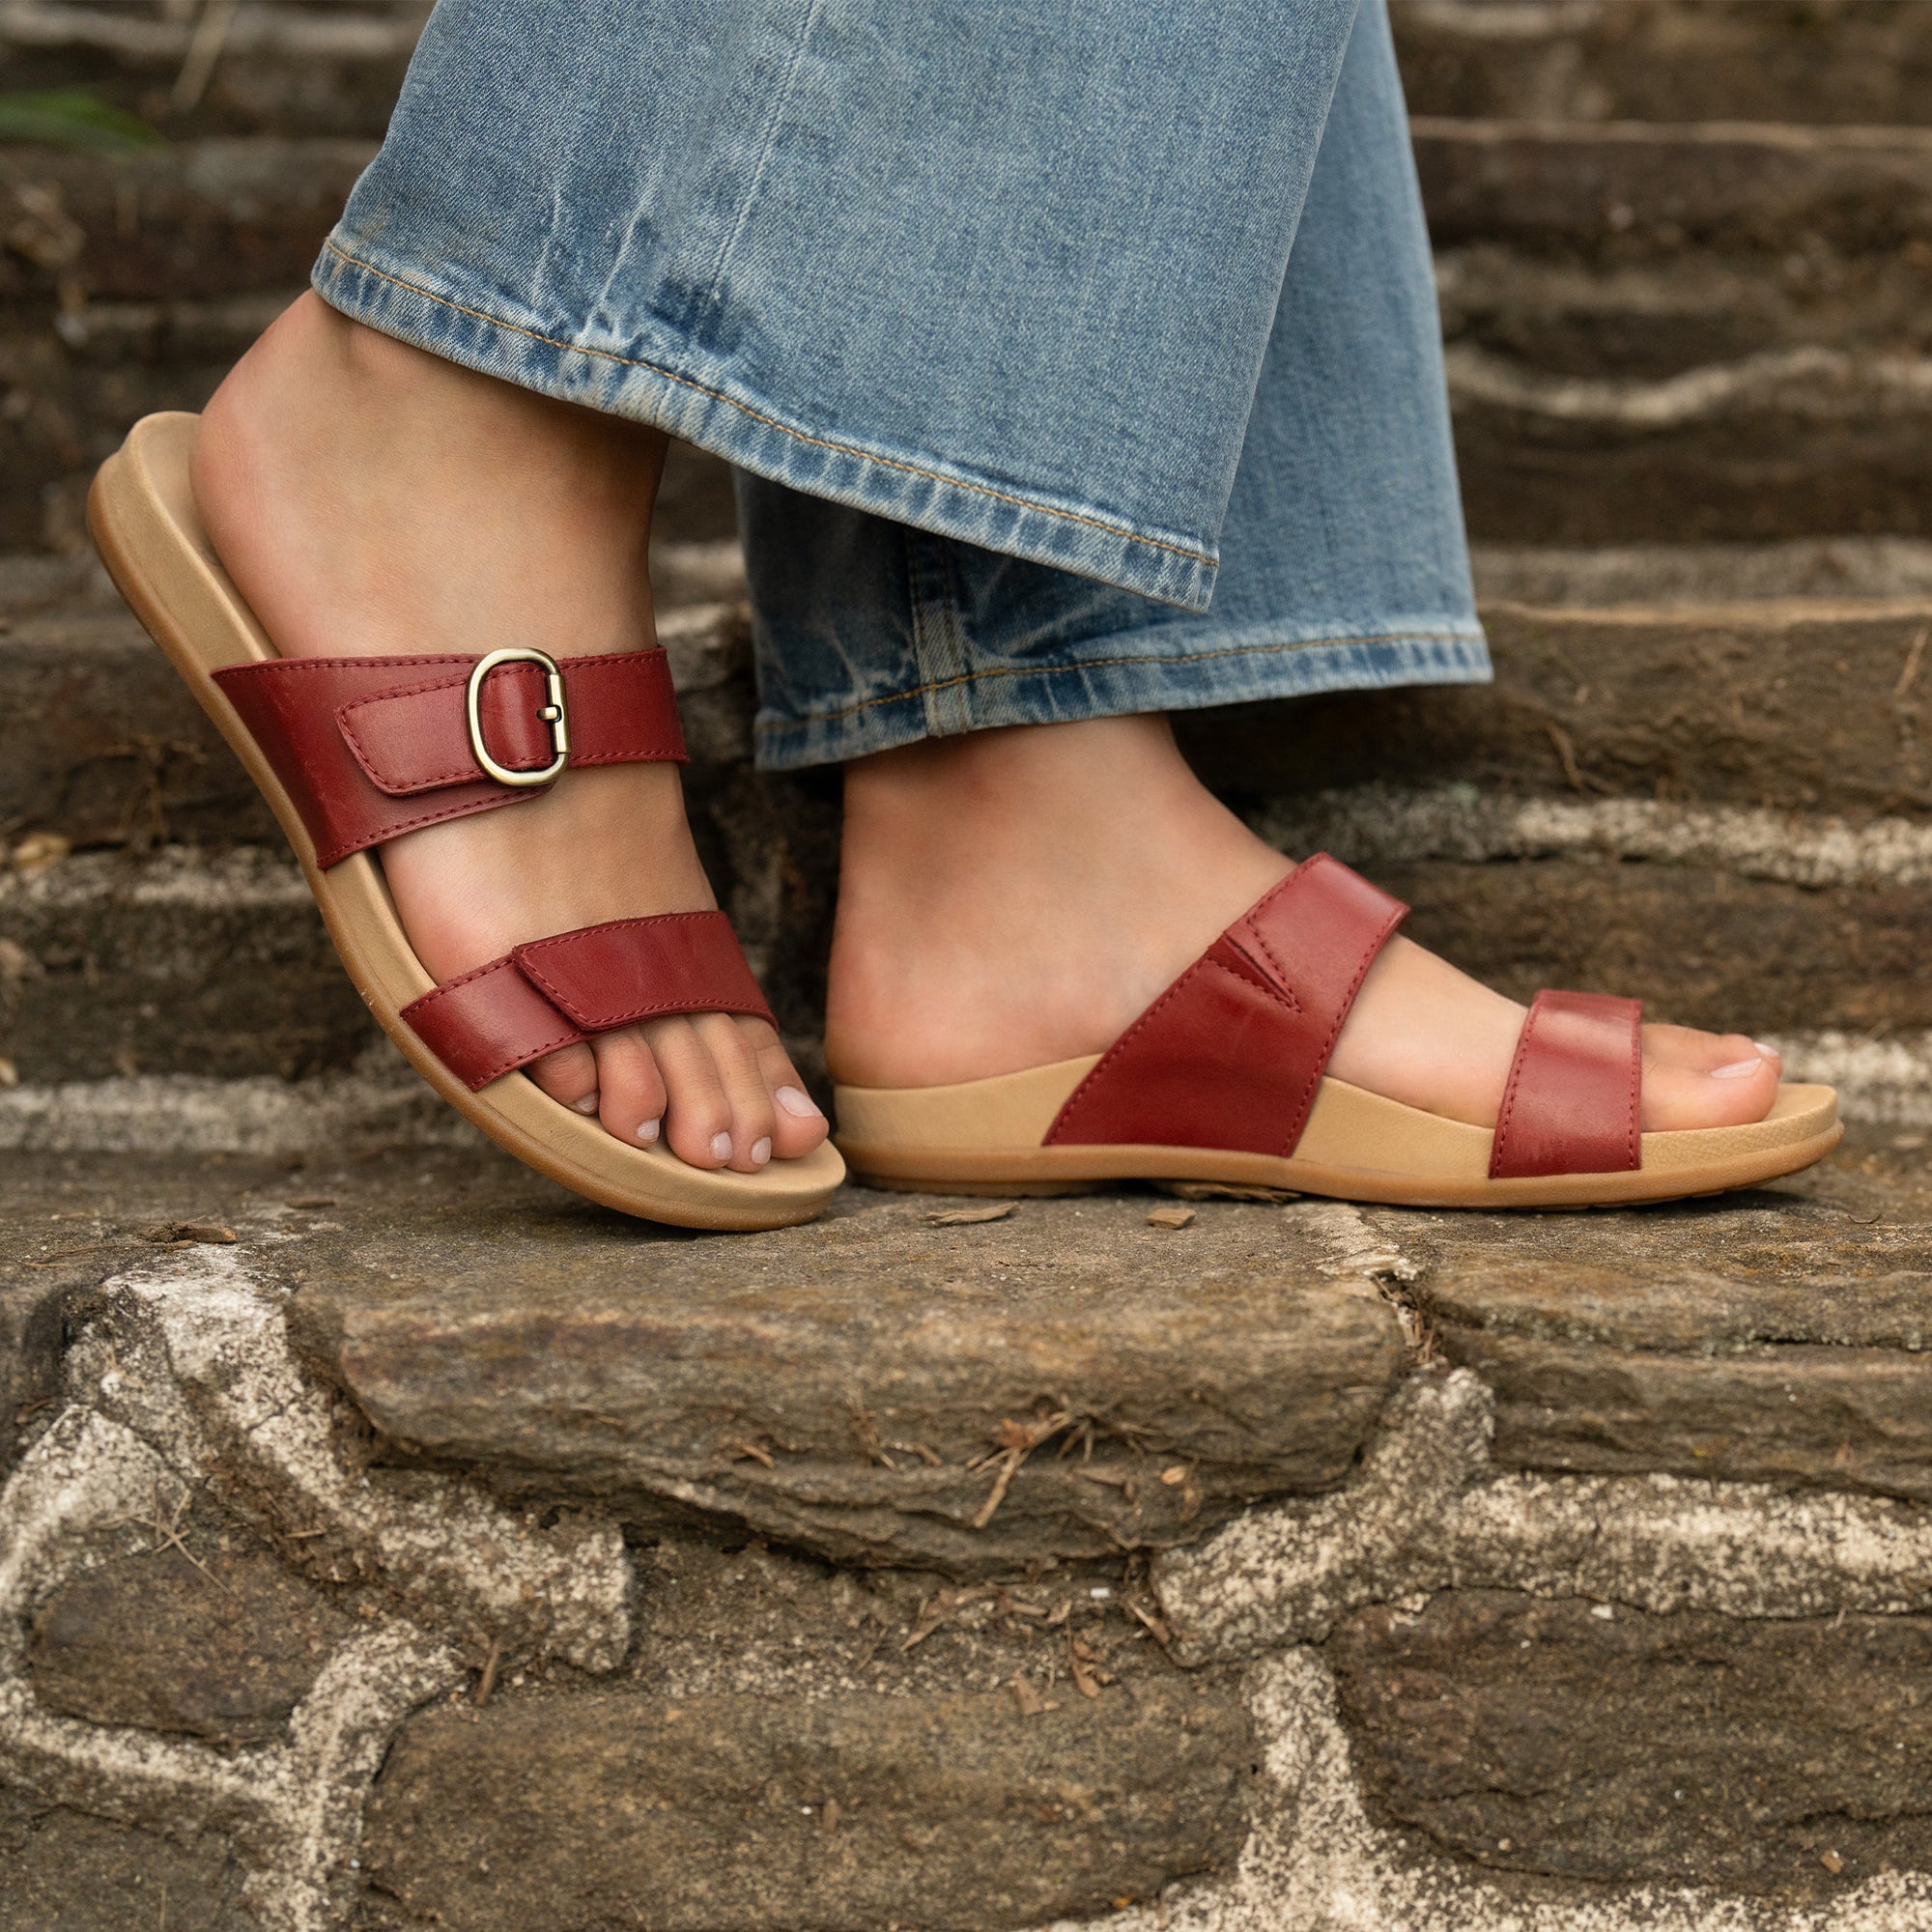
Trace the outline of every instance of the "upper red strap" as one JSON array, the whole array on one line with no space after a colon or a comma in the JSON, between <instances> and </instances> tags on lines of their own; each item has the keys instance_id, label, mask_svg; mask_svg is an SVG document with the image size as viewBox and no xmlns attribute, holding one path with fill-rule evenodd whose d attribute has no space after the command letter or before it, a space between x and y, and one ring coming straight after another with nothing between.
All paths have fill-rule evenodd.
<instances>
[{"instance_id":1,"label":"upper red strap","mask_svg":"<svg viewBox=\"0 0 1932 1932\"><path fill-rule=\"evenodd\" d=\"M724 914L710 910L607 923L521 946L511 953L439 986L402 1009L404 1018L451 1071L474 1091L548 1052L640 1019L683 1012L729 1011L773 1020Z\"/></svg>"},{"instance_id":2,"label":"upper red strap","mask_svg":"<svg viewBox=\"0 0 1932 1932\"><path fill-rule=\"evenodd\" d=\"M1495 1129L1491 1167L1492 1179L1631 1171L1640 1168L1641 1002L1614 996L1545 990L1537 994L1522 1027Z\"/></svg>"},{"instance_id":3,"label":"upper red strap","mask_svg":"<svg viewBox=\"0 0 1932 1932\"><path fill-rule=\"evenodd\" d=\"M424 655L404 657L285 659L230 667L213 675L298 807L324 867L402 833L537 796L543 788L509 786L488 777L472 753L465 695L477 655ZM653 650L558 659L565 689L571 767L624 762L683 760L685 752L666 653ZM542 770L553 758L552 727L540 718L546 681L538 666L522 661L495 668L481 683L478 707L484 746L496 762L512 771Z\"/></svg>"},{"instance_id":4,"label":"upper red strap","mask_svg":"<svg viewBox=\"0 0 1932 1932\"><path fill-rule=\"evenodd\" d=\"M1075 1090L1046 1136L1047 1144L1185 1145L1287 1155L1298 1142L1337 1037L1371 964L1408 908L1322 853L1302 864L1228 930L1138 1018Z\"/></svg>"}]
</instances>

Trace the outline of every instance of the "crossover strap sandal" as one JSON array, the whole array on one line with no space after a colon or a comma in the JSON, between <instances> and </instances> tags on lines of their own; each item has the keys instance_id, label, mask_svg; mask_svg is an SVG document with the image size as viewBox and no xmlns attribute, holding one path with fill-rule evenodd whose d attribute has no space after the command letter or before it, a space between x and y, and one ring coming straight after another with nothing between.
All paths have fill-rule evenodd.
<instances>
[{"instance_id":1,"label":"crossover strap sandal","mask_svg":"<svg viewBox=\"0 0 1932 1932\"><path fill-rule=\"evenodd\" d=\"M773 1228L812 1218L843 1178L843 1163L830 1145L753 1174L691 1168L664 1147L632 1148L547 1094L517 1069L556 1049L648 1017L716 1011L772 1018L724 915L714 910L621 920L521 944L503 956L440 985L420 963L398 920L375 849L401 833L533 798L569 768L686 756L664 649L558 658L531 649L359 659L281 659L213 555L193 503L188 467L197 418L167 413L143 420L99 472L89 500L90 528L115 582L260 786L296 853L348 973L380 1023L434 1090L508 1151L574 1191L632 1215L706 1230Z\"/></svg>"},{"instance_id":2,"label":"crossover strap sandal","mask_svg":"<svg viewBox=\"0 0 1932 1932\"><path fill-rule=\"evenodd\" d=\"M1412 1206L1554 1208L1663 1200L1746 1186L1804 1168L1829 1152L1842 1135L1833 1089L1784 1084L1768 1119L1746 1126L1642 1133L1639 1002L1590 994L1541 992L1522 1028L1494 1131L1417 1109L1335 1079L1324 1070L1369 968L1408 909L1326 854L1307 860L1225 932L1103 1053L963 1084L917 1089L837 1088L838 1145L861 1179L933 1191L1050 1191L1126 1179L1262 1186L1354 1201Z\"/></svg>"}]
</instances>

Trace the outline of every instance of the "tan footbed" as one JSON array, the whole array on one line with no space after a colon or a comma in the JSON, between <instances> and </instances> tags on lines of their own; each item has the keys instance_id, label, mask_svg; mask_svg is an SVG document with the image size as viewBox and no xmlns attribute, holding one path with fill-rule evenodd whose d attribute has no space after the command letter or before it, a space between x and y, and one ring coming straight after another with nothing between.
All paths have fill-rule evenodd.
<instances>
[{"instance_id":1,"label":"tan footbed","mask_svg":"<svg viewBox=\"0 0 1932 1932\"><path fill-rule=\"evenodd\" d=\"M414 1067L441 1097L520 1160L581 1194L625 1213L681 1226L717 1230L772 1228L812 1219L844 1177L843 1162L831 1145L751 1175L688 1167L666 1148L629 1148L516 1072L473 1094L436 1059L400 1016L400 1009L435 984L407 940L374 854L358 853L324 872L316 866L313 843L286 791L212 678L216 669L278 655L218 563L201 526L189 485L189 458L198 418L170 412L142 420L98 475L89 497L89 522L98 549L115 582L261 788L297 855L346 969L378 1021Z\"/></svg>"},{"instance_id":2,"label":"tan footbed","mask_svg":"<svg viewBox=\"0 0 1932 1932\"><path fill-rule=\"evenodd\" d=\"M1842 1136L1833 1089L1784 1084L1767 1120L1744 1126L1641 1134L1639 1168L1631 1172L1490 1179L1492 1131L1415 1109L1330 1077L1323 1078L1296 1151L1288 1156L1197 1148L1128 1145L1041 1146L1059 1111L1098 1059L1092 1055L971 1083L918 1089L834 1088L838 1145L858 1178L935 1191L1048 1190L1121 1179L1189 1180L1276 1188L1354 1201L1406 1206L1562 1208L1665 1200L1755 1184L1807 1167L1832 1150Z\"/></svg>"}]
</instances>

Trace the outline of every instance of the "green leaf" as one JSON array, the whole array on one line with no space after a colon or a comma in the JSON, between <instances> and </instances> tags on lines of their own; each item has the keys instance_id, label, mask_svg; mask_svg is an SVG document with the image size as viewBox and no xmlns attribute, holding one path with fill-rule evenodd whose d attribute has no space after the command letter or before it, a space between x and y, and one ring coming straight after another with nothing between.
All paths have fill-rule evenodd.
<instances>
[{"instance_id":1,"label":"green leaf","mask_svg":"<svg viewBox=\"0 0 1932 1932\"><path fill-rule=\"evenodd\" d=\"M0 141L126 152L161 145L163 137L146 123L85 91L73 90L0 95Z\"/></svg>"}]
</instances>

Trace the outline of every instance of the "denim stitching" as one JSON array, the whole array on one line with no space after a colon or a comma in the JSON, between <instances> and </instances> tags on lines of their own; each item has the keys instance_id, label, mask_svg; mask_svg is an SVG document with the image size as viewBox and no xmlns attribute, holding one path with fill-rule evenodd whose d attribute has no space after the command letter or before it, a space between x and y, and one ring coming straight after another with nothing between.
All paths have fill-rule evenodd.
<instances>
[{"instance_id":1,"label":"denim stitching","mask_svg":"<svg viewBox=\"0 0 1932 1932\"><path fill-rule=\"evenodd\" d=\"M478 309L447 298L423 286L375 267L350 254L329 237L323 246L351 267L455 312L564 352L583 355L621 366L647 370L672 383L732 408L749 418L806 444L917 476L1062 521L1095 528L1124 543L1165 551L1212 570L1219 566L1210 554L1155 537L1139 534L1100 519L1045 505L1027 497L801 431L730 396L651 361L557 339Z\"/></svg>"},{"instance_id":2,"label":"denim stitching","mask_svg":"<svg viewBox=\"0 0 1932 1932\"><path fill-rule=\"evenodd\" d=\"M782 78L773 93L772 104L756 162L738 210L737 220L722 245L712 270L704 301L707 310L717 306L724 277L742 235L776 144L786 99L790 96L807 43L819 15L821 0L808 0L803 23L791 48Z\"/></svg>"},{"instance_id":3,"label":"denim stitching","mask_svg":"<svg viewBox=\"0 0 1932 1932\"><path fill-rule=\"evenodd\" d=\"M1070 664L989 668L971 671L940 684L924 684L865 699L837 711L811 714L775 724L757 723L753 730L767 735L842 721L870 708L923 696L945 686L997 678L1056 674L1153 664L1191 664L1225 658L1298 651L1349 644L1374 644L1422 640L1442 641L1458 639L1460 633L1405 632L1359 637L1341 637L1221 648L1216 650L1179 654L1157 653L1078 661Z\"/></svg>"},{"instance_id":4,"label":"denim stitching","mask_svg":"<svg viewBox=\"0 0 1932 1932\"><path fill-rule=\"evenodd\" d=\"M903 526L902 536L907 581L909 622L914 661L923 678L917 689L923 696L956 690L966 678L964 641L952 590L946 545L912 526ZM927 736L949 735L948 723L932 703L923 706ZM951 674L942 677L933 674L942 669Z\"/></svg>"}]
</instances>

